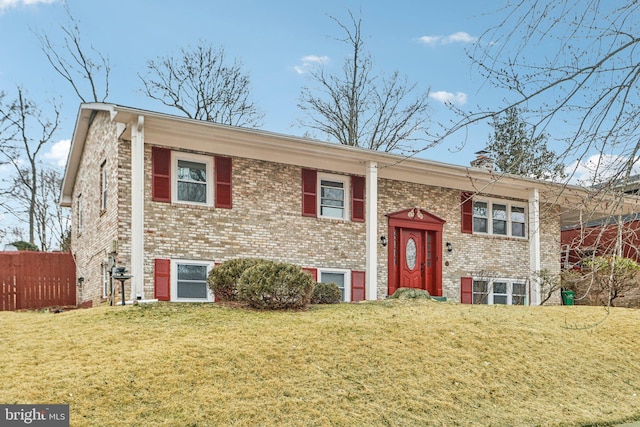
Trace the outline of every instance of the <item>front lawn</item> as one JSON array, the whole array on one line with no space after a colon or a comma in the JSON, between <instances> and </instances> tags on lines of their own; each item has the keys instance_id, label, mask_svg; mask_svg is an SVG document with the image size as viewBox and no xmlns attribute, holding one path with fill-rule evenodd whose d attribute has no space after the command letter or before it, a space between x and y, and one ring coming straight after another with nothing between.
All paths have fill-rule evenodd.
<instances>
[{"instance_id":1,"label":"front lawn","mask_svg":"<svg viewBox=\"0 0 640 427\"><path fill-rule=\"evenodd\" d=\"M452 426L601 425L640 419L640 310L613 308L609 314L601 307L534 307L470 306L428 301L396 301L312 307L309 311L261 312L223 307L214 304L196 305L163 303L122 307L104 307L60 313L22 312L0 312L1 374L0 403L69 403L72 426L91 426L328 425Z\"/></svg>"}]
</instances>

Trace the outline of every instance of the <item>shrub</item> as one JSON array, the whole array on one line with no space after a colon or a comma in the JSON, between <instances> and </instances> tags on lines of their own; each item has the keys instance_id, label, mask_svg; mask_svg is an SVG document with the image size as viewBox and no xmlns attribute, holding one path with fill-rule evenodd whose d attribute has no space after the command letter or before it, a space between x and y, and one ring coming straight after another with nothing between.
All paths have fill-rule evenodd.
<instances>
[{"instance_id":1,"label":"shrub","mask_svg":"<svg viewBox=\"0 0 640 427\"><path fill-rule=\"evenodd\" d=\"M292 264L267 261L257 264L245 270L238 282L238 299L255 308L264 309L287 309L304 308L309 305L315 283L311 276L299 267Z\"/></svg>"},{"instance_id":2,"label":"shrub","mask_svg":"<svg viewBox=\"0 0 640 427\"><path fill-rule=\"evenodd\" d=\"M266 261L262 259L252 258L241 258L227 261L213 268L208 275L208 285L215 295L217 300L222 301L235 301L237 298L237 285L240 278L245 270L258 264Z\"/></svg>"},{"instance_id":3,"label":"shrub","mask_svg":"<svg viewBox=\"0 0 640 427\"><path fill-rule=\"evenodd\" d=\"M312 296L311 301L312 304L333 304L340 303L342 299L342 293L340 289L336 283L324 283L320 282L315 285Z\"/></svg>"},{"instance_id":4,"label":"shrub","mask_svg":"<svg viewBox=\"0 0 640 427\"><path fill-rule=\"evenodd\" d=\"M408 288L398 288L390 298L401 299L429 299L430 295L428 291L420 289Z\"/></svg>"}]
</instances>

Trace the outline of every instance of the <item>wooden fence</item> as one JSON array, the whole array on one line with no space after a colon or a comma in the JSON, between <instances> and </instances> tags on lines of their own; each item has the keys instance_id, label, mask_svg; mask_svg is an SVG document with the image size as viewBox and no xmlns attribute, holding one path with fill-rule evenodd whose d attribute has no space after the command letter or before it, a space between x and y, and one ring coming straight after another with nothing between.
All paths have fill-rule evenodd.
<instances>
[{"instance_id":1,"label":"wooden fence","mask_svg":"<svg viewBox=\"0 0 640 427\"><path fill-rule=\"evenodd\" d=\"M56 306L76 306L76 284L75 263L71 253L51 253L18 251L20 252L0 252L0 311L42 308Z\"/></svg>"}]
</instances>

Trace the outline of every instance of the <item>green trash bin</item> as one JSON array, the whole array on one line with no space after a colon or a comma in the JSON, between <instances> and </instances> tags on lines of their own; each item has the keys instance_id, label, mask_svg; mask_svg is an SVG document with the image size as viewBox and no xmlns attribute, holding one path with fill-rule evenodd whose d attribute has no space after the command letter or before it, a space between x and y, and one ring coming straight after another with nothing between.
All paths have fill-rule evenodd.
<instances>
[{"instance_id":1,"label":"green trash bin","mask_svg":"<svg viewBox=\"0 0 640 427\"><path fill-rule=\"evenodd\" d=\"M562 294L563 305L572 306L574 305L574 302L575 292L570 290L564 290L563 289Z\"/></svg>"}]
</instances>

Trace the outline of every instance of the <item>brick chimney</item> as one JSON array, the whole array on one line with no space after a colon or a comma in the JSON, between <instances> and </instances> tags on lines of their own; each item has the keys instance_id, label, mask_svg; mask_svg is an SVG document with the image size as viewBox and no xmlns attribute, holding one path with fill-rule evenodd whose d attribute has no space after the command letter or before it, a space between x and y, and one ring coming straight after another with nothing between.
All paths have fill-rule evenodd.
<instances>
[{"instance_id":1,"label":"brick chimney","mask_svg":"<svg viewBox=\"0 0 640 427\"><path fill-rule=\"evenodd\" d=\"M472 167L483 168L489 170L494 170L494 160L488 156L489 152L485 150L481 150L475 153L477 158L469 163Z\"/></svg>"}]
</instances>

